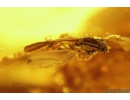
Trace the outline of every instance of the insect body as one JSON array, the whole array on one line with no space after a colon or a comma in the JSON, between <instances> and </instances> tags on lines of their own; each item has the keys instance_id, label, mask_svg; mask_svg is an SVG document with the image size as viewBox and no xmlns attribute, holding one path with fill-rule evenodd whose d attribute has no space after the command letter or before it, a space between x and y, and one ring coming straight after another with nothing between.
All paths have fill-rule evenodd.
<instances>
[{"instance_id":1,"label":"insect body","mask_svg":"<svg viewBox=\"0 0 130 100\"><path fill-rule=\"evenodd\" d=\"M77 50L82 51L82 50L86 51L86 53L98 51L101 52L107 52L108 50L106 42L102 39L97 39L86 37L85 38L77 39L63 39L48 41L43 42L39 42L26 46L24 49L25 52L31 52L41 48L45 46L47 46L46 50L50 49L55 50L69 50L67 49L72 50Z\"/></svg>"},{"instance_id":2,"label":"insect body","mask_svg":"<svg viewBox=\"0 0 130 100\"><path fill-rule=\"evenodd\" d=\"M121 37L120 35L107 34L103 37L89 37L77 38L71 37L67 35L68 36L62 36L64 37L54 40L47 40L43 42L40 42L34 43L25 47L24 50L25 52L30 53L37 51L36 52L36 53L29 57L27 61L27 65L32 66L38 66L40 65L42 67L56 66L64 64L68 62L72 57L76 56L78 61L88 61L90 59L99 52L100 52L104 53L109 52L110 47L107 44L105 40L109 39L113 40L114 39L123 41L124 39L130 42L130 39L125 37Z\"/></svg>"},{"instance_id":3,"label":"insect body","mask_svg":"<svg viewBox=\"0 0 130 100\"><path fill-rule=\"evenodd\" d=\"M27 59L27 64L31 66L36 65L34 66L39 65L43 67L46 67L56 65L56 66L60 64L64 64L68 62L72 57L76 56L78 61L86 61L90 59L96 54L99 52L104 52L104 53L109 51L107 44L103 39L99 38L86 37L82 38L65 37L54 40L48 40L43 42L39 42L29 45L24 48L24 51L29 53L34 52L41 49L41 51L35 52L37 53L29 57L28 61Z\"/></svg>"}]
</instances>

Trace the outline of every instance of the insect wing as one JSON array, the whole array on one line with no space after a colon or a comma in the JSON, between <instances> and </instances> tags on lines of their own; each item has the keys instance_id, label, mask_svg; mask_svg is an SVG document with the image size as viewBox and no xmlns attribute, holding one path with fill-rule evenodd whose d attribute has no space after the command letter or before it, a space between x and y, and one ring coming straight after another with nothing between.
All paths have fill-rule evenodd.
<instances>
[{"instance_id":1,"label":"insect wing","mask_svg":"<svg viewBox=\"0 0 130 100\"><path fill-rule=\"evenodd\" d=\"M33 44L32 44L25 47L24 50L26 52L31 52L40 48L48 44L47 42L43 43L44 42L38 42Z\"/></svg>"},{"instance_id":2,"label":"insect wing","mask_svg":"<svg viewBox=\"0 0 130 100\"><path fill-rule=\"evenodd\" d=\"M29 57L27 61L27 67L43 67L43 68L47 67L51 67L55 66L62 65L66 64L74 55L75 57L75 53L74 52L72 53L68 50L62 50L58 51L52 51L40 52L36 54Z\"/></svg>"}]
</instances>

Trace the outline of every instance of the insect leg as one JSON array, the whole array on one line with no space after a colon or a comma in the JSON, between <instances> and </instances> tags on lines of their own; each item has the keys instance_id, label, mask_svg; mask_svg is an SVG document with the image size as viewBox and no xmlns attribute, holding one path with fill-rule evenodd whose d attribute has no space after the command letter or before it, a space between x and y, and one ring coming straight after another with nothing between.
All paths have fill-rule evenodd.
<instances>
[{"instance_id":1,"label":"insect leg","mask_svg":"<svg viewBox=\"0 0 130 100\"><path fill-rule=\"evenodd\" d=\"M119 41L129 41L130 43L130 38L121 36L122 35L112 34L109 33L105 34L104 40L105 38L106 40L109 39L115 39Z\"/></svg>"},{"instance_id":2,"label":"insect leg","mask_svg":"<svg viewBox=\"0 0 130 100\"><path fill-rule=\"evenodd\" d=\"M107 33L104 38L104 39L108 40L119 43L125 51L130 51L130 45L129 47L130 42L130 38L129 37L125 37L120 35L112 34Z\"/></svg>"},{"instance_id":3,"label":"insect leg","mask_svg":"<svg viewBox=\"0 0 130 100\"><path fill-rule=\"evenodd\" d=\"M76 55L78 61L86 61L90 60L93 56L97 54L97 52L96 51L92 52L84 51L78 51L78 53Z\"/></svg>"}]
</instances>

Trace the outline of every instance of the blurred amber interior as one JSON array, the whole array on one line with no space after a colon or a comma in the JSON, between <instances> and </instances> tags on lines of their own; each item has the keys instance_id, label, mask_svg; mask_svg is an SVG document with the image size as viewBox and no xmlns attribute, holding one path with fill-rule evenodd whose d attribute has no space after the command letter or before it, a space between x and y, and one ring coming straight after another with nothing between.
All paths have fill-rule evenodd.
<instances>
[{"instance_id":1,"label":"blurred amber interior","mask_svg":"<svg viewBox=\"0 0 130 100\"><path fill-rule=\"evenodd\" d=\"M44 41L45 36L52 36L53 39L56 39L59 35L63 33L67 33L77 37L81 37L86 34L90 34L93 36L101 36L108 32L114 34L118 34L122 36L130 37L130 8L69 8L50 8L46 8L0 8L0 56L1 60L0 65L0 92L13 93L11 92L24 93L22 92L29 93L37 93L35 92L42 93L63 93L68 92L73 93L71 92L81 93L85 92L86 93L105 92L109 89L130 89L130 60L129 62L130 56L129 45L130 43L121 45L116 41L110 42L106 41L111 48L109 53L99 53L90 60L86 62L78 62L75 57L71 59L68 63L63 66L54 68L55 67L43 68L30 68L26 67L26 62L29 56L23 50L25 46L35 42Z\"/></svg>"}]
</instances>

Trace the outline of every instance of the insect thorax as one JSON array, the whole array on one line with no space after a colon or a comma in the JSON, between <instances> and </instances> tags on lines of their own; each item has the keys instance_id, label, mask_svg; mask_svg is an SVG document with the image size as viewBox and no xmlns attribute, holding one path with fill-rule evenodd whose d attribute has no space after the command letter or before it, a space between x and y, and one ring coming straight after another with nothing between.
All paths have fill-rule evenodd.
<instances>
[{"instance_id":1,"label":"insect thorax","mask_svg":"<svg viewBox=\"0 0 130 100\"><path fill-rule=\"evenodd\" d=\"M107 49L107 45L105 41L102 39L97 39L88 37L84 37L86 38L83 38L77 42L76 42L75 46L78 50L80 48L82 50L86 51L87 53L92 52L96 52L97 51L101 52L105 52L109 49Z\"/></svg>"}]
</instances>

